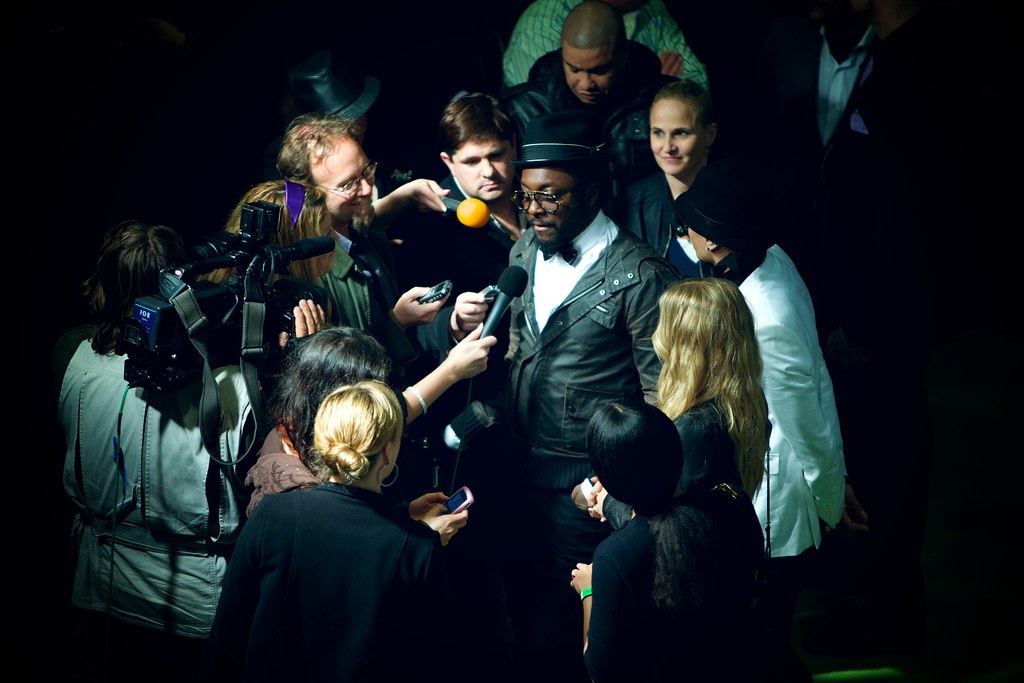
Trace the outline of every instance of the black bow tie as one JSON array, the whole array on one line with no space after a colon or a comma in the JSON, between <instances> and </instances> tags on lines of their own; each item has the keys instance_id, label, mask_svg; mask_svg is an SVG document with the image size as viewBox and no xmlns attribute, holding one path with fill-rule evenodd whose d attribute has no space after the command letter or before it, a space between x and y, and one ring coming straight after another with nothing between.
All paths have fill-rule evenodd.
<instances>
[{"instance_id":1,"label":"black bow tie","mask_svg":"<svg viewBox=\"0 0 1024 683\"><path fill-rule=\"evenodd\" d=\"M566 263L573 265L578 256L578 252L573 246L571 242L569 242L559 247L556 252L552 253L543 252L544 260L548 260L557 254L561 256Z\"/></svg>"}]
</instances>

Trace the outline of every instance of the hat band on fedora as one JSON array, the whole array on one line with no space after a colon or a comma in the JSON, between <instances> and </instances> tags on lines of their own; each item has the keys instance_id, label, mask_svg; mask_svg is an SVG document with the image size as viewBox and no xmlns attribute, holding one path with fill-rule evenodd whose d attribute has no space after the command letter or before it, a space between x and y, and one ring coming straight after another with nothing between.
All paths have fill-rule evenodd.
<instances>
[{"instance_id":1,"label":"hat band on fedora","mask_svg":"<svg viewBox=\"0 0 1024 683\"><path fill-rule=\"evenodd\" d=\"M554 160L565 161L588 159L594 156L601 148L603 144L596 147L567 143L531 143L522 145L523 157L524 161Z\"/></svg>"},{"instance_id":2,"label":"hat band on fedora","mask_svg":"<svg viewBox=\"0 0 1024 683\"><path fill-rule=\"evenodd\" d=\"M760 226L754 225L742 225L724 222L712 218L706 215L690 202L688 204L690 210L705 221L706 227L724 229L732 231L747 231L760 228Z\"/></svg>"}]
</instances>

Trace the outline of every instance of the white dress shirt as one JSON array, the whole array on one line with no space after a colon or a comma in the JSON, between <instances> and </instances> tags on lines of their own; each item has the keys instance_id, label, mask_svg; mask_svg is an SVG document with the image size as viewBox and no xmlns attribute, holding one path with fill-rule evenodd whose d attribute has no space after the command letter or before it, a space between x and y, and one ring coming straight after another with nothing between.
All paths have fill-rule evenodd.
<instances>
[{"instance_id":1,"label":"white dress shirt","mask_svg":"<svg viewBox=\"0 0 1024 683\"><path fill-rule=\"evenodd\" d=\"M572 241L578 255L575 263L570 265L558 254L547 260L539 252L536 262L533 280L534 286L534 303L538 330L543 330L552 313L566 298L582 277L597 260L605 248L615 239L619 232L619 227L600 210L590 225Z\"/></svg>"}]
</instances>

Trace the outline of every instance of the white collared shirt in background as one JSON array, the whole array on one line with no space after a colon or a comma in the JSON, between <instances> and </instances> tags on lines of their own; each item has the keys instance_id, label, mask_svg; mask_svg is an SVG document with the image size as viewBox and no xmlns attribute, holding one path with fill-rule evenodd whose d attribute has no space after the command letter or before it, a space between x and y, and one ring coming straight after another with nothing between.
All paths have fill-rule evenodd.
<instances>
[{"instance_id":1,"label":"white collared shirt in background","mask_svg":"<svg viewBox=\"0 0 1024 683\"><path fill-rule=\"evenodd\" d=\"M841 118L860 72L861 66L867 58L870 45L874 37L874 30L869 26L859 42L850 52L846 60L840 63L835 60L825 39L824 27L821 26L822 44L819 62L817 119L822 142L827 145Z\"/></svg>"}]
</instances>

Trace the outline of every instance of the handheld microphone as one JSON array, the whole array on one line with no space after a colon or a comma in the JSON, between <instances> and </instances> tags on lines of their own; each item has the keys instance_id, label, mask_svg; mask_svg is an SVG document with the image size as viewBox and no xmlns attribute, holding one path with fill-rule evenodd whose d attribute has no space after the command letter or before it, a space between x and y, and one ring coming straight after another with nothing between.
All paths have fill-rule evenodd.
<instances>
[{"instance_id":1,"label":"handheld microphone","mask_svg":"<svg viewBox=\"0 0 1024 683\"><path fill-rule=\"evenodd\" d=\"M481 200L474 198L469 198L465 199L460 202L452 198L446 197L441 198L447 209L446 213L454 211L456 217L462 224L472 228L480 228L487 224L490 217L490 211L486 204Z\"/></svg>"},{"instance_id":2,"label":"handheld microphone","mask_svg":"<svg viewBox=\"0 0 1024 683\"><path fill-rule=\"evenodd\" d=\"M508 266L501 275L496 286L498 291L487 317L484 322L480 337L481 339L492 334L497 325L514 298L521 296L526 289L528 278L527 272L521 266Z\"/></svg>"}]
</instances>

